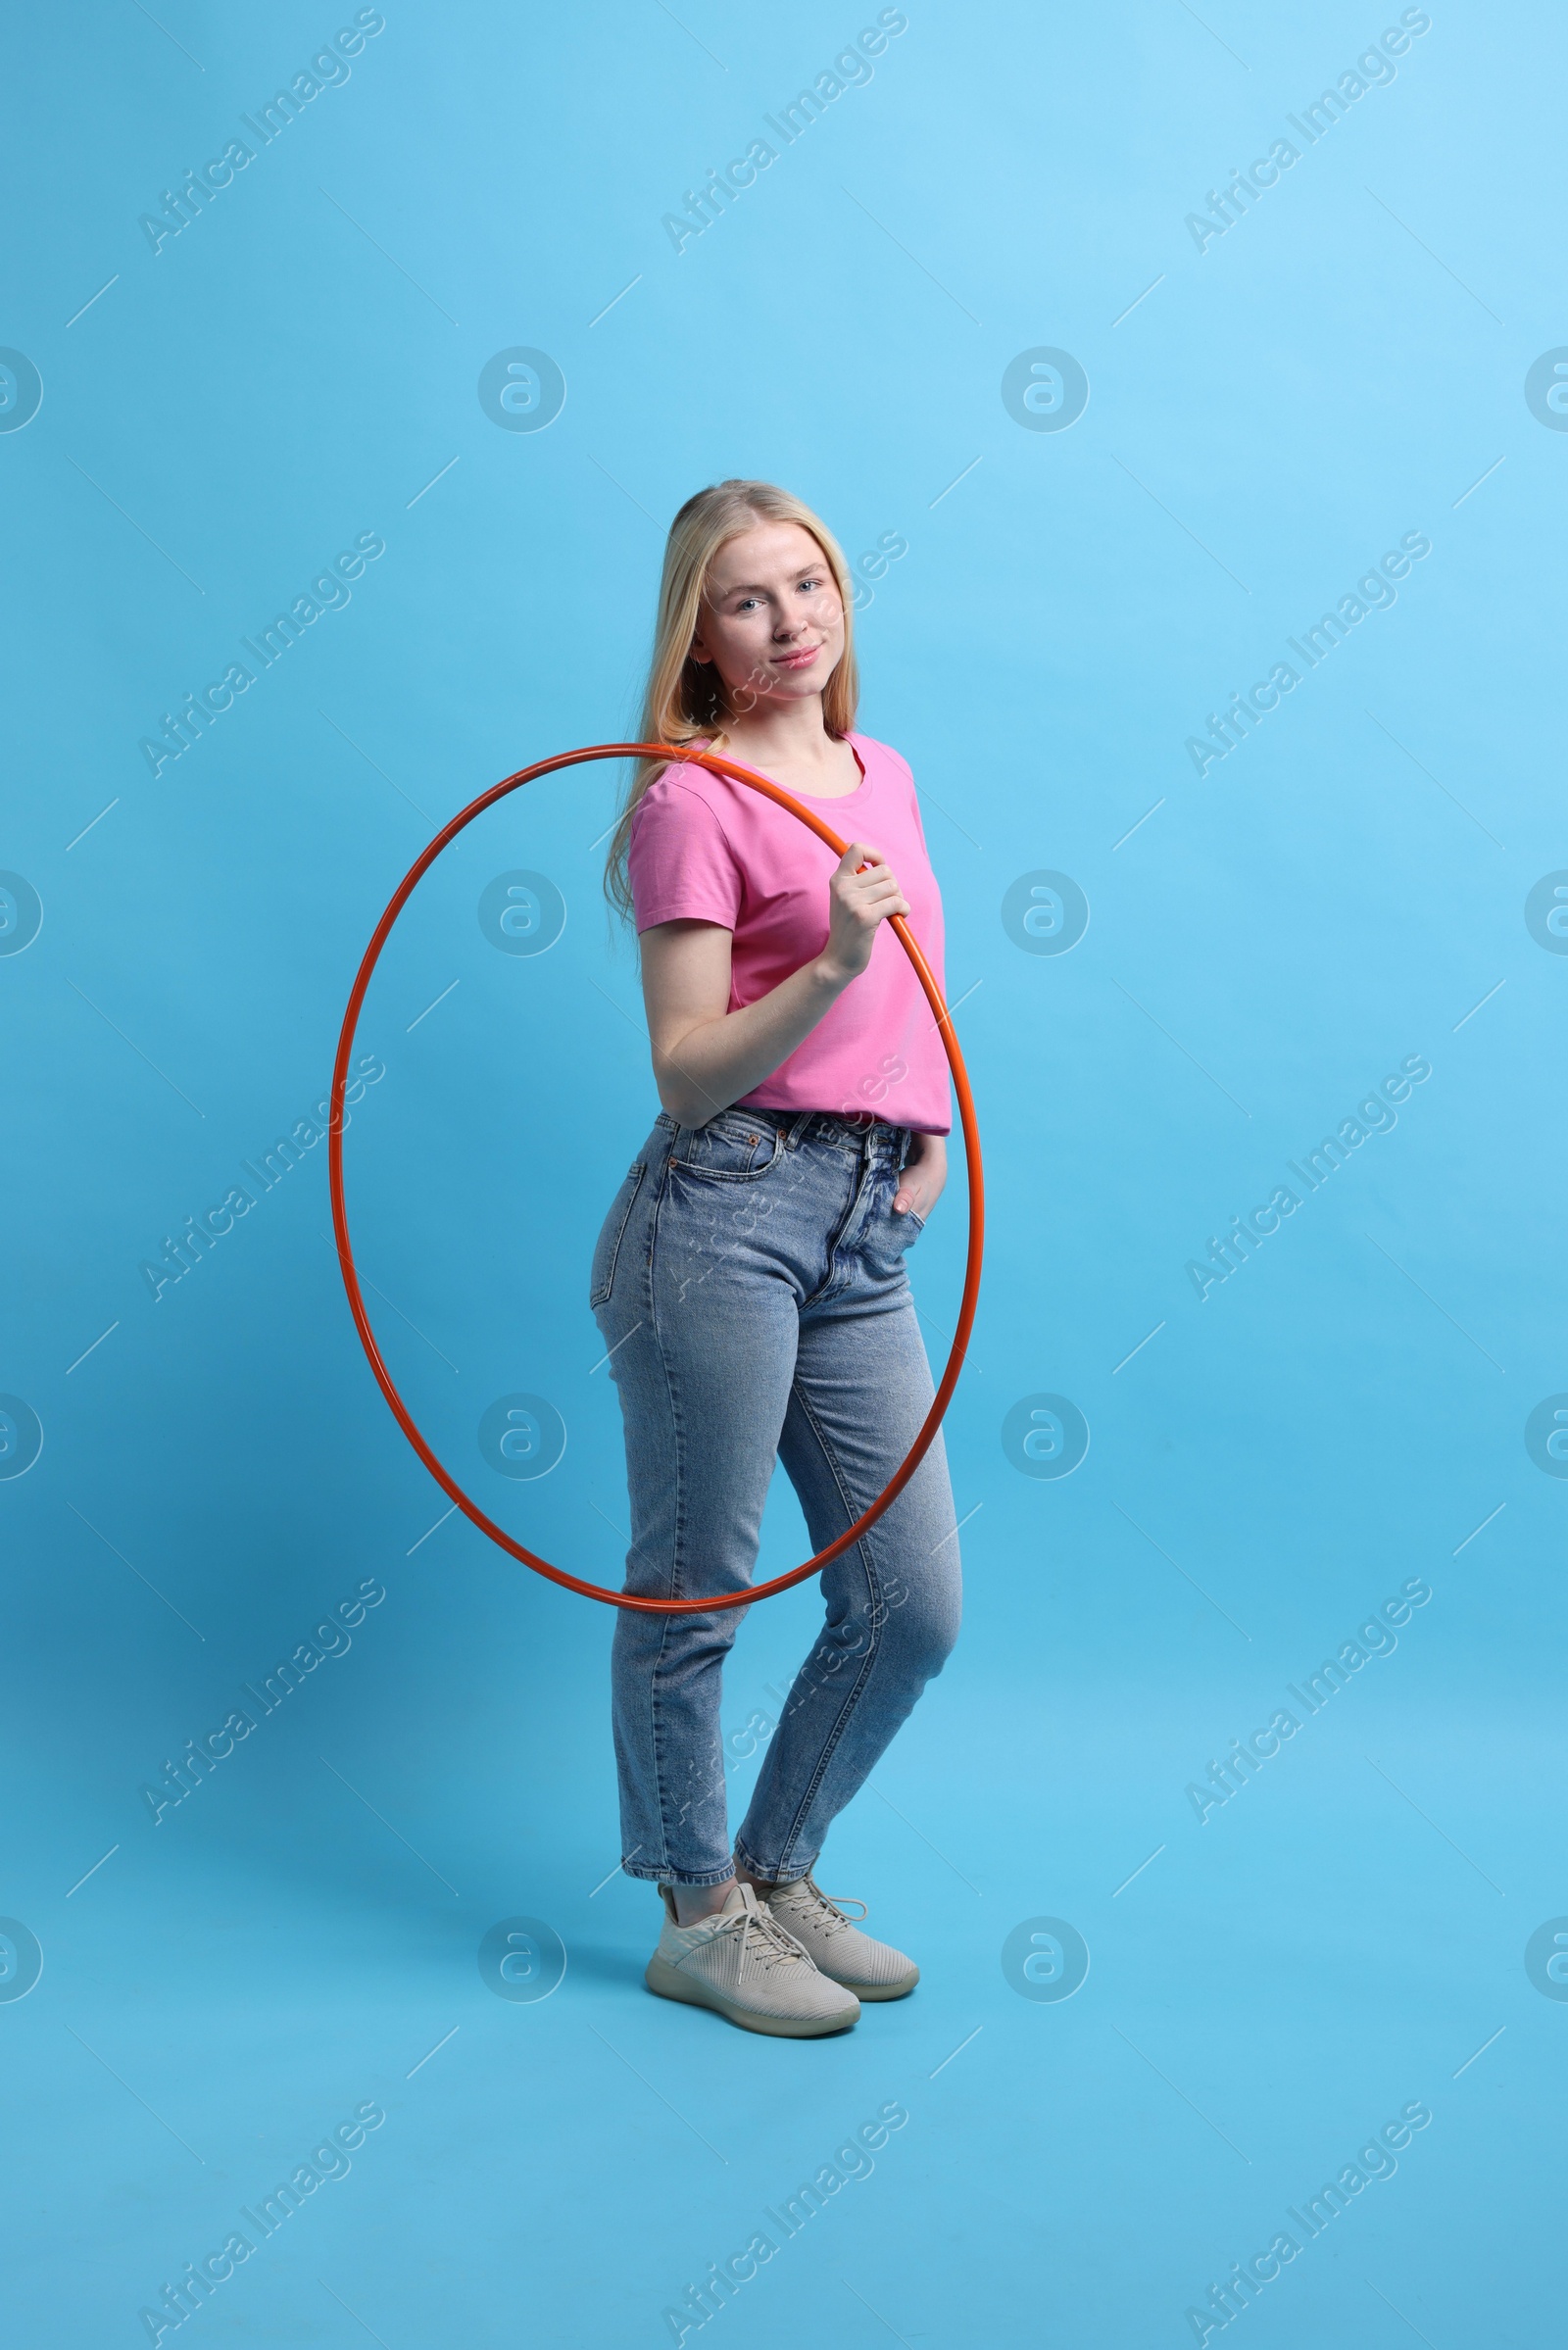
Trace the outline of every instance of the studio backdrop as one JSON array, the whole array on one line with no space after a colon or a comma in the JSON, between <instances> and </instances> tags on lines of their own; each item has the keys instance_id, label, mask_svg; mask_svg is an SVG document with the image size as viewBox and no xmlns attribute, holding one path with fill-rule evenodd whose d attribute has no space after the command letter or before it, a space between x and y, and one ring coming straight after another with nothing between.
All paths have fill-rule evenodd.
<instances>
[{"instance_id":1,"label":"studio backdrop","mask_svg":"<svg viewBox=\"0 0 1568 2350\"><path fill-rule=\"evenodd\" d=\"M8 1805L0 1908L0 2041L12 2107L6 2328L18 2343L635 2344L1089 2345L1537 2342L1555 2321L1568 1961L1560 1713L1568 1417L1560 1223L1568 873L1560 700L1568 329L1561 283L1563 22L1549 7L1224 0L759 11L710 0L348 9L95 0L77 12L8 10L0 450L9 582L0 859L6 1195L0 1420ZM968 1599L961 1644L829 1842L819 1875L921 1958L919 1991L833 2043L768 2043L645 1994L658 1903L621 1875L607 1694L612 1610L542 1583L467 1525L399 1435L355 1338L331 1235L326 1160L331 1054L358 960L398 879L456 809L525 762L635 732L664 532L692 491L732 474L781 481L826 516L853 567L864 728L910 759L947 915L947 990L980 1107L991 1223L979 1325L946 1429ZM344 1179L367 1303L393 1378L451 1474L518 1541L606 1588L622 1580L628 1511L617 1400L587 1300L594 1236L657 1111L635 954L601 889L623 771L599 764L544 778L469 826L416 890L369 988L349 1077ZM737 1820L820 1605L810 1584L749 1613L726 1674L725 1765ZM958 1310L966 1203L960 1158L908 1268L934 1362ZM759 1573L810 1548L780 1475ZM897 1058L867 1075L864 1108L899 1122Z\"/></svg>"}]
</instances>

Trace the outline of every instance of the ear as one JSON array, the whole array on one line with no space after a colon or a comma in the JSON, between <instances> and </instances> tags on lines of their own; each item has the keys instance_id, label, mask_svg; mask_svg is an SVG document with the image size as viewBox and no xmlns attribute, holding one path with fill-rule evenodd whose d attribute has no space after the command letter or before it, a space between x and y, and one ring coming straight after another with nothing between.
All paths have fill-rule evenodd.
<instances>
[{"instance_id":1,"label":"ear","mask_svg":"<svg viewBox=\"0 0 1568 2350\"><path fill-rule=\"evenodd\" d=\"M712 660L711 654L705 648L699 631L694 636L688 657L701 664L710 664Z\"/></svg>"}]
</instances>

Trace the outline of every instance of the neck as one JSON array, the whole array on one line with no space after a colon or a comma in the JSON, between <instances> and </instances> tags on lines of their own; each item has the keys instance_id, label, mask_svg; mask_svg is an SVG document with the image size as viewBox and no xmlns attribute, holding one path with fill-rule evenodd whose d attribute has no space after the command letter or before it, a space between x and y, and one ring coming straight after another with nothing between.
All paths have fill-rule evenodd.
<instances>
[{"instance_id":1,"label":"neck","mask_svg":"<svg viewBox=\"0 0 1568 2350\"><path fill-rule=\"evenodd\" d=\"M722 737L740 760L762 768L783 763L798 769L814 765L829 766L836 747L825 726L820 694L776 705L761 704L747 714L722 722Z\"/></svg>"}]
</instances>

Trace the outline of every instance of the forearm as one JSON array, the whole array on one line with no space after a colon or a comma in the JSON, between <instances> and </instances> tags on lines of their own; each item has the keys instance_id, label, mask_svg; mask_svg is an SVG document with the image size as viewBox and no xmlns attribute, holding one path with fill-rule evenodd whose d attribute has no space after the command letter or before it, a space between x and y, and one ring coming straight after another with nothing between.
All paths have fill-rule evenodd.
<instances>
[{"instance_id":1,"label":"forearm","mask_svg":"<svg viewBox=\"0 0 1568 2350\"><path fill-rule=\"evenodd\" d=\"M654 1071L662 1107L684 1125L700 1125L757 1088L805 1041L849 983L849 975L836 972L823 955L802 966L762 998L736 1010L696 1022L665 1041L654 1039Z\"/></svg>"}]
</instances>

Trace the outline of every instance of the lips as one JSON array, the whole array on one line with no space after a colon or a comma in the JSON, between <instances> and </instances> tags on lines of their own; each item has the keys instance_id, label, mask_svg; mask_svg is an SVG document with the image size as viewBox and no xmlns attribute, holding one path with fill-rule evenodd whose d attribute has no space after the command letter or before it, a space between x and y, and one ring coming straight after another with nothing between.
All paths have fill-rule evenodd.
<instances>
[{"instance_id":1,"label":"lips","mask_svg":"<svg viewBox=\"0 0 1568 2350\"><path fill-rule=\"evenodd\" d=\"M817 658L821 648L815 647L788 655L773 657L772 666L793 671L808 667Z\"/></svg>"}]
</instances>

